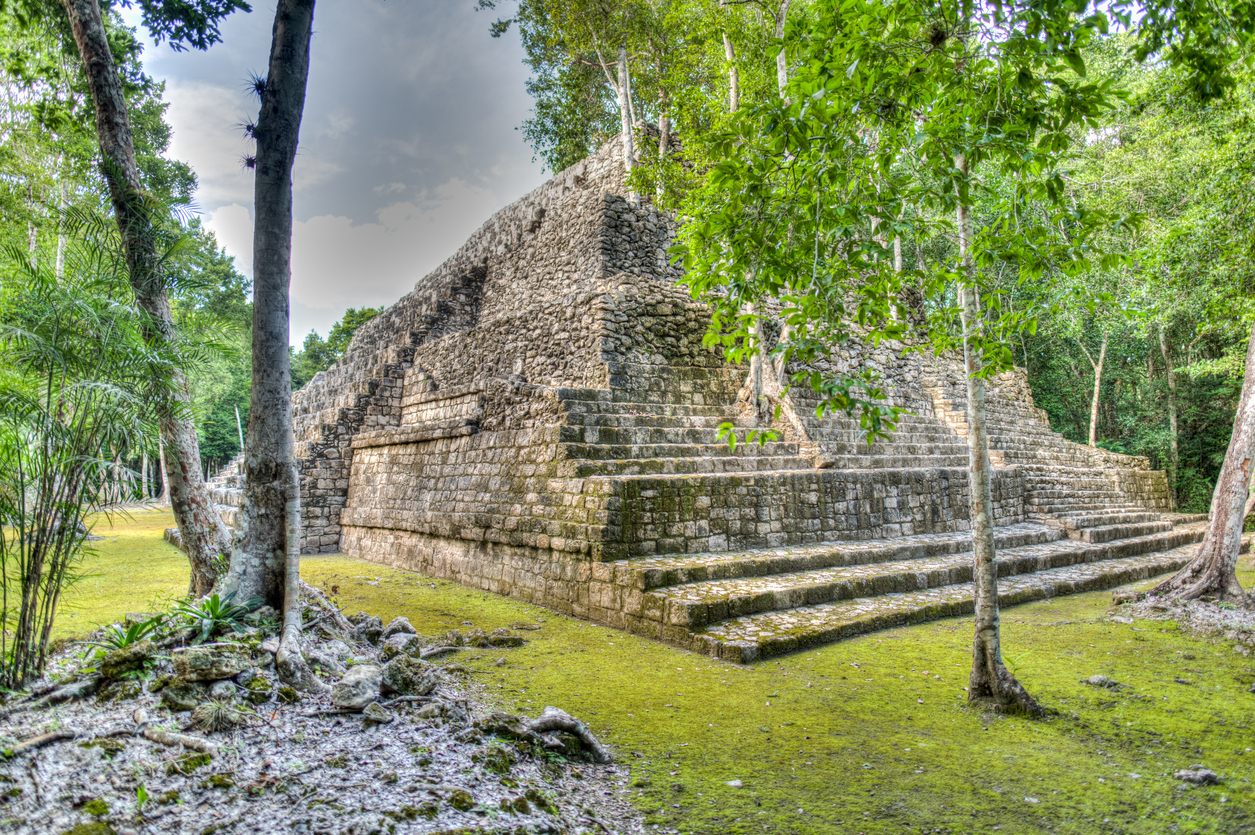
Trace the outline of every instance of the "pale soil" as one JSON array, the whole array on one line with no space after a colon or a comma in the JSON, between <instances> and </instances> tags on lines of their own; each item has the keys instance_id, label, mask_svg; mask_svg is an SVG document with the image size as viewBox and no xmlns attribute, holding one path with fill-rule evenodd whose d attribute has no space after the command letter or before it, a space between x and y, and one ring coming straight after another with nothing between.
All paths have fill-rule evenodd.
<instances>
[{"instance_id":1,"label":"pale soil","mask_svg":"<svg viewBox=\"0 0 1255 835\"><path fill-rule=\"evenodd\" d=\"M72 729L77 735L0 763L0 831L29 835L98 835L272 833L419 833L452 832L548 833L643 832L638 814L627 801L627 768L571 761L536 748L486 736L473 725L488 710L452 664L430 702L391 704L395 722L365 728L360 714L316 715L332 707L328 696L306 697L297 705L262 704L247 727L203 736L221 745L211 761L183 775L175 766L188 752L129 735L106 738L111 729L134 729L133 711L144 706L166 730L181 730L190 714L164 711L156 693L105 705L96 696L76 703L14 714L0 722L0 747L53 730ZM444 716L421 719L416 713L425 705L436 704ZM370 661L374 647L359 645L353 653ZM160 660L145 688L170 664ZM99 739L121 743L114 751L100 747Z\"/></svg>"}]
</instances>

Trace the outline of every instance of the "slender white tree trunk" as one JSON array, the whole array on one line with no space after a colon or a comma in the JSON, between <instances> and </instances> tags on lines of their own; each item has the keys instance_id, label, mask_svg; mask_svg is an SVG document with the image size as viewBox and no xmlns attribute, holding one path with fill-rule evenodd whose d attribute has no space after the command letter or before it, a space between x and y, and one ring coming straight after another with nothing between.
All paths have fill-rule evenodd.
<instances>
[{"instance_id":1,"label":"slender white tree trunk","mask_svg":"<svg viewBox=\"0 0 1255 835\"><path fill-rule=\"evenodd\" d=\"M730 113L736 113L739 109L739 72L737 68L734 47L726 31L722 34L726 60L728 64L729 85L728 104Z\"/></svg>"},{"instance_id":2,"label":"slender white tree trunk","mask_svg":"<svg viewBox=\"0 0 1255 835\"><path fill-rule=\"evenodd\" d=\"M1159 345L1166 369L1168 389L1168 411L1170 435L1169 458L1169 494L1174 510L1177 503L1177 481L1179 461L1179 439L1177 393L1177 382L1170 347L1167 340L1165 330L1161 323L1159 330Z\"/></svg>"},{"instance_id":3,"label":"slender white tree trunk","mask_svg":"<svg viewBox=\"0 0 1255 835\"><path fill-rule=\"evenodd\" d=\"M158 444L159 473L161 481L162 491L159 499L159 503L164 506L170 506L171 502L169 483L164 445L159 437Z\"/></svg>"},{"instance_id":4,"label":"slender white tree trunk","mask_svg":"<svg viewBox=\"0 0 1255 835\"><path fill-rule=\"evenodd\" d=\"M630 82L627 61L626 44L620 44L618 54L618 82L616 86L621 122L622 145L625 173L630 176L634 168L635 162L630 97ZM636 203L635 192L630 192L630 198Z\"/></svg>"},{"instance_id":5,"label":"slender white tree trunk","mask_svg":"<svg viewBox=\"0 0 1255 835\"><path fill-rule=\"evenodd\" d=\"M779 94L783 99L788 80L787 67L787 57L785 48L782 46L776 57L776 74ZM783 38L785 25L792 0L782 0L776 16L776 23L774 35L777 39Z\"/></svg>"},{"instance_id":6,"label":"slender white tree trunk","mask_svg":"<svg viewBox=\"0 0 1255 835\"><path fill-rule=\"evenodd\" d=\"M974 577L975 633L973 647L973 664L969 684L969 700L1016 707L1032 714L1040 713L1041 709L1005 666L1001 657L996 555L993 530L992 487L993 475L988 449L984 383L978 337L980 327L976 288L972 271L973 222L969 206L960 203L957 212L960 258L960 300L964 358L967 381L970 511L974 551ZM955 160L957 168L965 178L969 173L966 155L958 154Z\"/></svg>"},{"instance_id":7,"label":"slender white tree trunk","mask_svg":"<svg viewBox=\"0 0 1255 835\"><path fill-rule=\"evenodd\" d=\"M141 487L142 499L146 502L151 498L149 490L149 460L147 450L144 450L142 455L141 474Z\"/></svg>"},{"instance_id":8,"label":"slender white tree trunk","mask_svg":"<svg viewBox=\"0 0 1255 835\"><path fill-rule=\"evenodd\" d=\"M1091 364L1094 376L1093 391L1091 402L1088 445L1096 448L1097 425L1102 377L1108 345L1108 336L1104 333L1097 361L1086 351L1086 355ZM1082 344L1082 350L1086 350Z\"/></svg>"}]
</instances>

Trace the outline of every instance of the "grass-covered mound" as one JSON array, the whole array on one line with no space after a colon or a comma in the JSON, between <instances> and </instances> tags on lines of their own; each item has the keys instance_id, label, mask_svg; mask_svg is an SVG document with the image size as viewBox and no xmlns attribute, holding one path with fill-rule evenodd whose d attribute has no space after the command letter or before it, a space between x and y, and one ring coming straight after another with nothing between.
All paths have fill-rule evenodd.
<instances>
[{"instance_id":1,"label":"grass-covered mound","mask_svg":"<svg viewBox=\"0 0 1255 835\"><path fill-rule=\"evenodd\" d=\"M521 621L540 624L525 647L508 651L473 650L459 659L504 709L529 713L557 703L586 720L632 767L640 805L661 827L701 833L1061 832L1066 833L1255 832L1255 735L1251 732L1255 662L1230 643L1199 640L1164 622L1115 623L1107 619L1110 592L1081 595L1004 610L1003 648L1025 686L1060 716L1042 722L992 716L965 707L971 624L963 618L883 632L745 669L453 584L337 556L304 558L304 578L334 593L346 611L407 616L420 632L497 628ZM139 514L115 528L86 567L100 576L78 587L69 599L80 606L73 629L144 607L144 600L185 590L186 561L159 538L168 516ZM1187 789L1172 773L1199 762L1225 777L1220 786ZM1114 691L1079 683L1097 673L1127 686Z\"/></svg>"}]
</instances>

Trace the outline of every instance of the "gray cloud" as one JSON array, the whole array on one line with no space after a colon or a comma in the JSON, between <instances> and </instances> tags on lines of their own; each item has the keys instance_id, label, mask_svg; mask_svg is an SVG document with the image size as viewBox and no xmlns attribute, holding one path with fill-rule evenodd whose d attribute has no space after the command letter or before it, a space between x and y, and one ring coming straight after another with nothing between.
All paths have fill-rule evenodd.
<instances>
[{"instance_id":1,"label":"gray cloud","mask_svg":"<svg viewBox=\"0 0 1255 835\"><path fill-rule=\"evenodd\" d=\"M488 15L475 12L473 0L362 0L318 5L309 82L295 175L292 340L298 344L311 327L324 332L350 306L387 304L409 290L416 280L447 257L495 210L537 186L544 178L517 128L532 106L523 86L527 74L517 37L490 38ZM223 25L223 42L205 53L175 53L165 47L150 47L144 58L149 74L166 80L173 137L171 154L192 164L201 179L196 203L244 273L250 273L252 177L240 164L249 147L237 125L256 114L256 101L244 90L249 72L265 73L274 6L258 6L252 14L231 16Z\"/></svg>"}]
</instances>

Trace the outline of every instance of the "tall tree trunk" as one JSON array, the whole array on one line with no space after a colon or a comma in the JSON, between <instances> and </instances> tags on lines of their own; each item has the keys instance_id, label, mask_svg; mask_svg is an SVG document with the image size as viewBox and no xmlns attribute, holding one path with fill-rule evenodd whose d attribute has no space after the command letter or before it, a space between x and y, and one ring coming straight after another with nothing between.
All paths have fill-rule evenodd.
<instances>
[{"instance_id":1,"label":"tall tree trunk","mask_svg":"<svg viewBox=\"0 0 1255 835\"><path fill-rule=\"evenodd\" d=\"M1088 446L1096 447L1097 426L1099 409L1101 384L1106 352L1108 347L1108 337L1104 333L1098 357L1096 361L1081 344L1082 350L1090 361L1094 377L1093 392L1091 400L1088 440Z\"/></svg>"},{"instance_id":2,"label":"tall tree trunk","mask_svg":"<svg viewBox=\"0 0 1255 835\"><path fill-rule=\"evenodd\" d=\"M158 453L159 473L161 481L162 491L159 499L159 503L164 506L169 506L171 502L168 473L164 448L164 443L159 437L158 442Z\"/></svg>"},{"instance_id":3,"label":"tall tree trunk","mask_svg":"<svg viewBox=\"0 0 1255 835\"><path fill-rule=\"evenodd\" d=\"M173 329L172 315L158 263L151 218L142 192L122 83L115 68L97 0L63 0L95 104L97 135L103 158L102 166L120 232L132 287L138 305L148 316L146 339L170 339ZM195 428L185 416L190 399L184 374L176 369L173 390L178 392L159 423L162 439L170 449L165 468L169 497L191 568L193 593L206 594L215 582L214 558L230 549L230 534L219 516L199 470L200 458Z\"/></svg>"},{"instance_id":4,"label":"tall tree trunk","mask_svg":"<svg viewBox=\"0 0 1255 835\"><path fill-rule=\"evenodd\" d=\"M973 664L969 684L969 700L1016 708L1033 715L1042 714L1042 709L1003 664L1000 649L1000 624L992 502L992 465L989 457L985 405L985 389L978 341L979 319L976 288L973 280L971 244L974 234L970 208L961 202L957 210L962 283L960 287L961 322L967 387L968 439L970 462L970 512L974 551L974 576L975 632L973 648ZM955 159L956 167L964 178L969 174L966 155L958 154Z\"/></svg>"},{"instance_id":5,"label":"tall tree trunk","mask_svg":"<svg viewBox=\"0 0 1255 835\"><path fill-rule=\"evenodd\" d=\"M1245 506L1254 470L1252 459L1255 455L1255 329L1253 327L1245 362L1245 377L1229 445L1213 495L1208 526L1196 557L1172 577L1156 586L1149 594L1178 600L1214 596L1223 602L1241 605L1248 603L1235 574L1242 536Z\"/></svg>"},{"instance_id":6,"label":"tall tree trunk","mask_svg":"<svg viewBox=\"0 0 1255 835\"><path fill-rule=\"evenodd\" d=\"M142 454L141 473L142 471L141 482L141 493L143 501L147 502L151 498L149 488L149 460L147 450L144 450Z\"/></svg>"},{"instance_id":7,"label":"tall tree trunk","mask_svg":"<svg viewBox=\"0 0 1255 835\"><path fill-rule=\"evenodd\" d=\"M1169 458L1169 490L1171 505L1175 510L1177 504L1177 482L1179 462L1179 439L1177 393L1177 382L1169 344L1166 337L1165 329L1161 323L1159 330L1159 345L1166 369L1168 389L1168 411L1170 435Z\"/></svg>"},{"instance_id":8,"label":"tall tree trunk","mask_svg":"<svg viewBox=\"0 0 1255 835\"><path fill-rule=\"evenodd\" d=\"M238 515L238 531L224 588L244 598L257 596L284 612L284 629L276 659L279 673L286 681L304 689L321 688L300 654L301 608L299 590L300 521L300 482L295 463L289 358L289 300L292 220L292 167L296 153L308 74L314 0L280 0L276 12L266 81L254 135L256 139L253 336L253 371L249 425L245 445L243 502Z\"/></svg>"},{"instance_id":9,"label":"tall tree trunk","mask_svg":"<svg viewBox=\"0 0 1255 835\"><path fill-rule=\"evenodd\" d=\"M788 78L787 71L787 55L783 44L776 57L776 73L779 94L783 99ZM785 25L792 0L782 0L775 19L774 38L783 39Z\"/></svg>"},{"instance_id":10,"label":"tall tree trunk","mask_svg":"<svg viewBox=\"0 0 1255 835\"><path fill-rule=\"evenodd\" d=\"M736 113L739 109L739 72L736 65L734 47L726 31L723 34L723 41L726 59L728 63L729 83L728 104L730 113Z\"/></svg>"},{"instance_id":11,"label":"tall tree trunk","mask_svg":"<svg viewBox=\"0 0 1255 835\"><path fill-rule=\"evenodd\" d=\"M70 187L68 181L63 179L60 185L60 198L57 225L57 235L55 259L55 274L59 282L64 277L65 257L67 238L65 231L65 214L69 206L69 193Z\"/></svg>"},{"instance_id":12,"label":"tall tree trunk","mask_svg":"<svg viewBox=\"0 0 1255 835\"><path fill-rule=\"evenodd\" d=\"M635 160L633 141L633 128L631 116L630 93L626 48L626 44L620 44L618 52L618 81L616 88L621 119L622 145L625 173L630 176L634 168ZM638 200L633 190L629 190L629 199L635 204Z\"/></svg>"}]
</instances>

